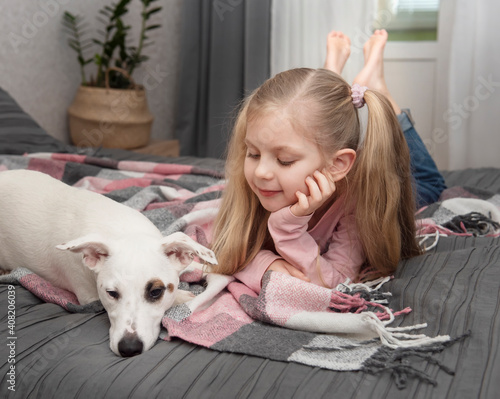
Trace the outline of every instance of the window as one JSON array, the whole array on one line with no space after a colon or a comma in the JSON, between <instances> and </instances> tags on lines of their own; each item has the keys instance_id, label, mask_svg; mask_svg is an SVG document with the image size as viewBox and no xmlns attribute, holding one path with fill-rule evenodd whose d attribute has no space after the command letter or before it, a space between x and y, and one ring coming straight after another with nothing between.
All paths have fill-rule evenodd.
<instances>
[{"instance_id":1,"label":"window","mask_svg":"<svg viewBox=\"0 0 500 399\"><path fill-rule=\"evenodd\" d=\"M374 29L387 29L390 41L408 41L429 40L433 41L437 40L437 32L440 0L378 0L378 8L377 17L374 24Z\"/></svg>"}]
</instances>

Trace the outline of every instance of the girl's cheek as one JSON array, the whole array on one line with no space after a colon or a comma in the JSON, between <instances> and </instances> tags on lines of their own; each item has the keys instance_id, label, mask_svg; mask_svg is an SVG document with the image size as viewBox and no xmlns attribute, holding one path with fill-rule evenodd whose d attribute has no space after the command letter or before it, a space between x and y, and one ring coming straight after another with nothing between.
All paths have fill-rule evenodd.
<instances>
[{"instance_id":1,"label":"girl's cheek","mask_svg":"<svg viewBox=\"0 0 500 399\"><path fill-rule=\"evenodd\" d=\"M302 179L296 179L293 185L294 187L293 193L294 191L294 196L295 194L295 192L299 191L305 194L305 195L309 195L309 189L305 182L307 176Z\"/></svg>"}]
</instances>

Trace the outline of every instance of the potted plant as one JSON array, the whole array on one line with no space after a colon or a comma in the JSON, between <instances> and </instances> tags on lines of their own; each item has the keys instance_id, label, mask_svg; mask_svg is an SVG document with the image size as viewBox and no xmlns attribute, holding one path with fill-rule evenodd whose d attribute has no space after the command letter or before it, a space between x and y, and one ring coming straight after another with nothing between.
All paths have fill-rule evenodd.
<instances>
[{"instance_id":1,"label":"potted plant","mask_svg":"<svg viewBox=\"0 0 500 399\"><path fill-rule=\"evenodd\" d=\"M81 75L81 84L73 101L68 110L70 133L73 143L78 146L87 147L99 147L132 149L144 146L149 142L153 117L149 111L144 87L135 83L132 76L135 69L149 59L143 52L146 47L152 44L147 34L161 25L149 23L150 17L160 11L162 7L153 5L158 0L142 0L141 25L137 46L131 46L127 38L130 27L123 22L123 16L128 13L128 6L132 0L121 0L111 6L104 6L99 12L98 20L103 24L104 30L98 30L99 38L89 38L89 30L84 18L65 12L63 16L63 23L70 36L68 42L71 48L76 51ZM96 66L87 79L86 68L91 63ZM92 48L98 48L92 56L86 56Z\"/></svg>"}]
</instances>

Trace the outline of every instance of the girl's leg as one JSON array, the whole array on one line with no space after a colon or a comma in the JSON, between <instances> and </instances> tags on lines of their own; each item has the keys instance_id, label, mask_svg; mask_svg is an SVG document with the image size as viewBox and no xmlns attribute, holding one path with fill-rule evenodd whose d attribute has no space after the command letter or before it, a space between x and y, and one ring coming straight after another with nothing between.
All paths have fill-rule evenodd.
<instances>
[{"instance_id":1,"label":"girl's leg","mask_svg":"<svg viewBox=\"0 0 500 399\"><path fill-rule=\"evenodd\" d=\"M350 39L345 35L341 32L337 31L331 31L327 37L327 54L324 66L325 69L328 69L340 75L346 62L350 55Z\"/></svg>"},{"instance_id":2,"label":"girl's leg","mask_svg":"<svg viewBox=\"0 0 500 399\"><path fill-rule=\"evenodd\" d=\"M376 30L364 45L363 50L365 62L364 66L352 83L357 83L362 86L366 86L371 90L377 91L385 96L391 103L396 115L400 114L401 110L389 91L385 81L383 55L388 36L387 31L383 29L384 30Z\"/></svg>"},{"instance_id":3,"label":"girl's leg","mask_svg":"<svg viewBox=\"0 0 500 399\"><path fill-rule=\"evenodd\" d=\"M420 207L436 202L442 192L446 187L444 179L440 172L439 172L435 163L422 140L415 129L413 123L409 110L404 110L401 114L397 115L409 148L411 164L412 174L415 181L417 206Z\"/></svg>"},{"instance_id":4,"label":"girl's leg","mask_svg":"<svg viewBox=\"0 0 500 399\"><path fill-rule=\"evenodd\" d=\"M387 39L387 31L377 29L365 45L364 50L365 64L362 70L356 77L353 82L377 91L384 95L391 103L400 123L410 151L412 174L415 181L416 191L417 206L420 207L437 201L442 191L446 188L443 176L439 172L435 163L414 127L413 122L409 116L409 111L402 112L400 108L390 93L385 81L383 65L383 53Z\"/></svg>"}]
</instances>

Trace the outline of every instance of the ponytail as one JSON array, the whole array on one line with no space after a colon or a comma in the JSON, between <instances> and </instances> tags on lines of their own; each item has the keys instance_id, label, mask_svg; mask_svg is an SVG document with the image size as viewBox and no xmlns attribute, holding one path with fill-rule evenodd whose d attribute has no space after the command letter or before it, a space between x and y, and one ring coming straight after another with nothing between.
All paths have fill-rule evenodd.
<instances>
[{"instance_id":1,"label":"ponytail","mask_svg":"<svg viewBox=\"0 0 500 399\"><path fill-rule=\"evenodd\" d=\"M420 254L415 235L415 203L413 195L409 150L396 116L389 101L379 93L367 90L363 96L368 108L368 118L366 135L352 174L352 198L355 202L355 214L357 227L367 258L367 263L381 275L388 275L394 272L401 258L407 258Z\"/></svg>"}]
</instances>

